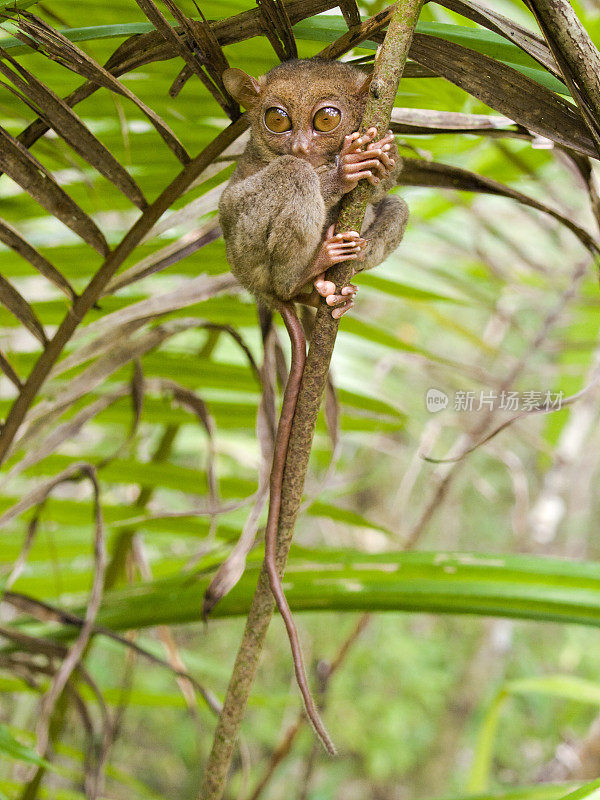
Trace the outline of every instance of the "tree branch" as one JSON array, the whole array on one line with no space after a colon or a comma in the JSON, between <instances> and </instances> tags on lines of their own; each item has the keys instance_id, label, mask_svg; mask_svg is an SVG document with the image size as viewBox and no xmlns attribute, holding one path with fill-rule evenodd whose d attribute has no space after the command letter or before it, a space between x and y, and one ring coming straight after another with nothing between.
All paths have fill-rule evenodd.
<instances>
[{"instance_id":1,"label":"tree branch","mask_svg":"<svg viewBox=\"0 0 600 800\"><path fill-rule=\"evenodd\" d=\"M283 574L292 538L295 521L301 501L315 427L335 342L339 321L332 318L329 308L323 301L318 310L291 433L284 475L277 547L278 570ZM200 794L201 800L220 800L256 671L265 636L273 613L274 604L266 572L263 565L250 611L210 753ZM362 130L375 126L381 134L388 129L394 100L423 0L399 0L394 10L382 48L377 58L369 96L362 123ZM347 195L338 222L338 230L361 229L369 195L369 187L363 184ZM332 269L329 276L339 286L347 284L353 273L351 261Z\"/></svg>"}]
</instances>

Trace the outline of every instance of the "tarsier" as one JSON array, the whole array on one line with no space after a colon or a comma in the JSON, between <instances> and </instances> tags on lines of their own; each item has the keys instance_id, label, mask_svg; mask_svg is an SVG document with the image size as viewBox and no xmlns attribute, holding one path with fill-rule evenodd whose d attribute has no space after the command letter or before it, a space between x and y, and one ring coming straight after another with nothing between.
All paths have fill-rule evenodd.
<instances>
[{"instance_id":1,"label":"tarsier","mask_svg":"<svg viewBox=\"0 0 600 800\"><path fill-rule=\"evenodd\" d=\"M221 198L219 209L228 262L238 281L264 303L281 313L292 343L292 360L278 427L271 474L269 511L265 536L265 564L276 603L288 631L296 675L308 717L329 753L335 751L310 695L296 628L282 588L275 557L283 474L289 439L306 353L304 332L295 310L294 301L316 306L323 299L337 319L352 307L357 289L352 283L338 290L325 276L326 269L340 262L353 260L356 272L376 267L401 243L409 211L401 198L386 194L396 183L402 166L391 130L382 135L374 128L359 132L371 79L352 65L315 59L284 62L257 80L238 69L227 69L222 78L229 93L246 109L251 128L249 142ZM333 232L342 200L362 179L371 184L372 190L363 231Z\"/></svg>"}]
</instances>

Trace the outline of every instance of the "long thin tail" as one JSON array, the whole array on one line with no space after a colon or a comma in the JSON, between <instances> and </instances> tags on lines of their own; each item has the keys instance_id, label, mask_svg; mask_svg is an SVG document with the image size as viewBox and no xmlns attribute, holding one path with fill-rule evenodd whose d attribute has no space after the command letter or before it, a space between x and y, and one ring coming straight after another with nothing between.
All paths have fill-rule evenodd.
<instances>
[{"instance_id":1,"label":"long thin tail","mask_svg":"<svg viewBox=\"0 0 600 800\"><path fill-rule=\"evenodd\" d=\"M276 549L278 526L280 513L283 476L292 425L306 358L306 342L303 329L292 303L282 303L278 308L290 337L291 347L291 367L283 398L280 417L275 441L273 461L270 479L270 500L265 537L265 564L270 584L278 609L286 627L291 649L297 683L301 693L307 715L317 734L326 749L331 755L335 755L336 750L326 730L315 705L308 686L301 648L293 617L284 593L276 561Z\"/></svg>"}]
</instances>

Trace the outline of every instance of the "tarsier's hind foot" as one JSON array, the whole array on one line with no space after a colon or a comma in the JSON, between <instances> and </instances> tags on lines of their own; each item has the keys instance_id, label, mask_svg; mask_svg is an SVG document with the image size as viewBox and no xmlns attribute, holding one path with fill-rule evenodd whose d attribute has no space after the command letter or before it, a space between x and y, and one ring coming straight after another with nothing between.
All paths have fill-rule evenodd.
<instances>
[{"instance_id":1,"label":"tarsier's hind foot","mask_svg":"<svg viewBox=\"0 0 600 800\"><path fill-rule=\"evenodd\" d=\"M324 273L316 279L314 283L315 288L318 293L325 298L326 304L332 308L332 317L337 320L354 306L354 299L358 290L357 286L353 284L349 284L343 287L338 295L336 289L335 283L326 280Z\"/></svg>"},{"instance_id":2,"label":"tarsier's hind foot","mask_svg":"<svg viewBox=\"0 0 600 800\"><path fill-rule=\"evenodd\" d=\"M325 280L325 271L336 264L350 260L362 261L367 242L357 231L350 231L334 234L335 225L331 225L328 230L315 261L315 268L323 270L314 279L313 284L318 294L325 298L326 302L332 309L332 316L337 319L352 308L358 288L352 284L345 285L338 294L334 281Z\"/></svg>"}]
</instances>

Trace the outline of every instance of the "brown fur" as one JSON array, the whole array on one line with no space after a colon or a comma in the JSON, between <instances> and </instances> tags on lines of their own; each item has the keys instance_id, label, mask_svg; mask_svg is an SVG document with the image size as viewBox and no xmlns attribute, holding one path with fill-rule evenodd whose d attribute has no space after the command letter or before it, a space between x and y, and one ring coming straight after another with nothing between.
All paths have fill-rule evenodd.
<instances>
[{"instance_id":1,"label":"brown fur","mask_svg":"<svg viewBox=\"0 0 600 800\"><path fill-rule=\"evenodd\" d=\"M250 140L221 198L219 210L230 265L239 282L271 306L294 297L313 276L311 266L327 228L337 217L344 190L339 178L337 159L345 136L357 130L363 115L368 80L360 70L344 63L314 60L300 60L282 63L257 81L239 70L228 70L224 75L225 84L232 95L246 106L251 126ZM374 220L365 235L369 244L366 257L358 269L370 269L382 261L401 241L409 211L401 198L390 198L380 209L379 202L395 183L402 164L394 147L396 163L393 173L373 192ZM315 133L311 123L317 106L330 103L341 110L341 123L331 133ZM263 123L264 111L275 106L287 111L293 123L293 130L286 136L270 132ZM297 140L305 141L308 152L299 158L291 152ZM378 218L385 209L384 218Z\"/></svg>"}]
</instances>

